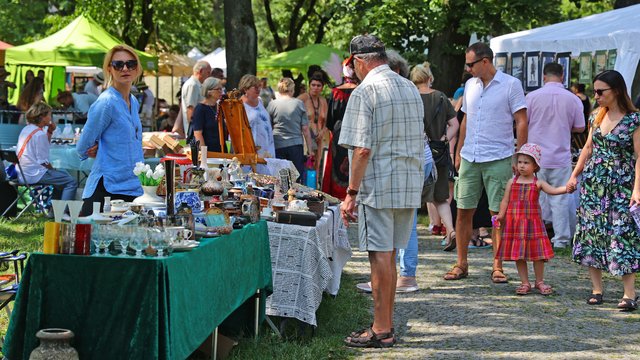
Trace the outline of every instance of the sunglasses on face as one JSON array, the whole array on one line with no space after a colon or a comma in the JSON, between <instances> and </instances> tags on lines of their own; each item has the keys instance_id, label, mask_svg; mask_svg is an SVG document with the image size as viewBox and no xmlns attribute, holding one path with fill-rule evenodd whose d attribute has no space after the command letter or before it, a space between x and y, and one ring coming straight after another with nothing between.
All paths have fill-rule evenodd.
<instances>
[{"instance_id":1,"label":"sunglasses on face","mask_svg":"<svg viewBox=\"0 0 640 360\"><path fill-rule=\"evenodd\" d=\"M118 71L122 71L123 70L125 66L130 70L134 70L136 69L138 65L138 61L136 60L130 60L126 61L118 60L114 60L116 61L111 61L111 67Z\"/></svg>"},{"instance_id":2,"label":"sunglasses on face","mask_svg":"<svg viewBox=\"0 0 640 360\"><path fill-rule=\"evenodd\" d=\"M483 57L470 63L465 63L465 64L469 69L473 68L473 67L476 63L480 62L486 58L487 57Z\"/></svg>"},{"instance_id":3,"label":"sunglasses on face","mask_svg":"<svg viewBox=\"0 0 640 360\"><path fill-rule=\"evenodd\" d=\"M605 89L594 89L594 93L599 96L602 96L605 91L610 90L611 90L611 88L607 88Z\"/></svg>"}]
</instances>

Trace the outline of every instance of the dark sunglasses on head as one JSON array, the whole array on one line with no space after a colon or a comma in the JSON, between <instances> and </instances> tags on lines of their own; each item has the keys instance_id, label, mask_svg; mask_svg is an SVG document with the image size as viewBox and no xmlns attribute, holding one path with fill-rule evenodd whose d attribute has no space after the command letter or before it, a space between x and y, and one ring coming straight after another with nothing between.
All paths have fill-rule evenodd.
<instances>
[{"instance_id":1,"label":"dark sunglasses on head","mask_svg":"<svg viewBox=\"0 0 640 360\"><path fill-rule=\"evenodd\" d=\"M479 62L485 59L487 57L483 57L470 63L465 63L465 64L469 69L473 68L474 65Z\"/></svg>"},{"instance_id":2,"label":"dark sunglasses on head","mask_svg":"<svg viewBox=\"0 0 640 360\"><path fill-rule=\"evenodd\" d=\"M138 61L136 60L130 60L126 61L118 60L114 60L116 61L111 61L111 65L115 70L119 71L123 70L125 66L130 70L134 70L136 69L138 65Z\"/></svg>"},{"instance_id":3,"label":"dark sunglasses on head","mask_svg":"<svg viewBox=\"0 0 640 360\"><path fill-rule=\"evenodd\" d=\"M611 90L611 88L608 88L604 89L594 89L594 93L598 95L598 96L602 96L605 91L610 90Z\"/></svg>"}]
</instances>

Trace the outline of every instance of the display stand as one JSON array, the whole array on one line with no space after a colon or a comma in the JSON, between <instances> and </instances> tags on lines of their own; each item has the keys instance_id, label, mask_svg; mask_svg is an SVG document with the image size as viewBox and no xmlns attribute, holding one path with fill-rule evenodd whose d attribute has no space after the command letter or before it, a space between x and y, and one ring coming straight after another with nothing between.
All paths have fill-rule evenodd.
<instances>
[{"instance_id":1,"label":"display stand","mask_svg":"<svg viewBox=\"0 0 640 360\"><path fill-rule=\"evenodd\" d=\"M222 152L207 152L208 158L224 158L228 159L237 158L242 165L249 165L255 173L255 164L266 164L265 160L258 156L247 116L241 99L241 93L237 90L233 90L224 95L218 106L217 116ZM226 149L225 133L224 124L231 140L233 153L230 152L231 149Z\"/></svg>"}]
</instances>

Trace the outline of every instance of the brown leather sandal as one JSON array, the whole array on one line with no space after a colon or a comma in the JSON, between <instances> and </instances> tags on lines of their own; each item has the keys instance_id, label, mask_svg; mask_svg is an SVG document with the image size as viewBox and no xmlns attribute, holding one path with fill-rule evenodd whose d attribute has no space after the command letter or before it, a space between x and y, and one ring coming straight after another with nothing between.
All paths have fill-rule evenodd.
<instances>
[{"instance_id":1,"label":"brown leather sandal","mask_svg":"<svg viewBox=\"0 0 640 360\"><path fill-rule=\"evenodd\" d=\"M459 280L468 277L468 266L464 267L458 264L455 264L450 271L445 274L444 279L445 280ZM453 271L457 268L460 269L462 273L457 273Z\"/></svg>"},{"instance_id":2,"label":"brown leather sandal","mask_svg":"<svg viewBox=\"0 0 640 360\"><path fill-rule=\"evenodd\" d=\"M508 279L504 272L502 268L494 268L491 274L491 279L493 283L508 283ZM497 275L495 274L498 273Z\"/></svg>"}]
</instances>

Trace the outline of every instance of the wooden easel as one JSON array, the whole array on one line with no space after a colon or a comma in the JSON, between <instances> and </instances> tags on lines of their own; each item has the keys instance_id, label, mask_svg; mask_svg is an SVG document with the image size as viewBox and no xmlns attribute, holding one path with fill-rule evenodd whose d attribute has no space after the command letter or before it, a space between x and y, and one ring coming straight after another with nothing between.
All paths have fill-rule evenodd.
<instances>
[{"instance_id":1,"label":"wooden easel","mask_svg":"<svg viewBox=\"0 0 640 360\"><path fill-rule=\"evenodd\" d=\"M224 95L219 105L217 115L220 141L222 152L207 152L208 158L224 158L228 159L237 158L242 165L250 165L253 171L256 172L255 164L266 164L265 160L258 156L247 116L241 99L241 93L237 90L233 90ZM228 153L226 148L225 135L223 121L230 136L233 149L233 153Z\"/></svg>"}]
</instances>

